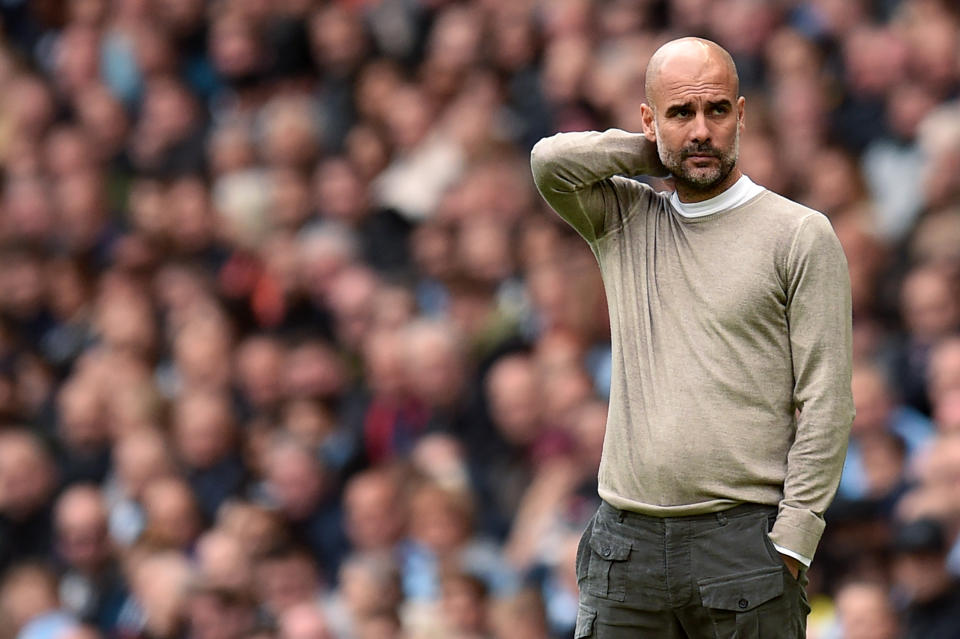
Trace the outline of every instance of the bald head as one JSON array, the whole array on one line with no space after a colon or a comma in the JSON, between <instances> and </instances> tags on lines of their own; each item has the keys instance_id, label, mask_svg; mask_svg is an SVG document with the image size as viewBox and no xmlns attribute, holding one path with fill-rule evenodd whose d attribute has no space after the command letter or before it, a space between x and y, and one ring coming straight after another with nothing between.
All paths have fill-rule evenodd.
<instances>
[{"instance_id":1,"label":"bald head","mask_svg":"<svg viewBox=\"0 0 960 639\"><path fill-rule=\"evenodd\" d=\"M672 86L678 82L693 81L703 78L712 78L728 84L734 97L739 94L739 79L733 59L727 51L712 41L694 37L685 37L668 42L655 51L648 63L645 76L645 89L647 101L655 110L664 86Z\"/></svg>"},{"instance_id":2,"label":"bald head","mask_svg":"<svg viewBox=\"0 0 960 639\"><path fill-rule=\"evenodd\" d=\"M674 179L677 195L682 202L702 201L723 192L735 183L742 175L738 167L740 133L744 123L745 99L738 96L739 82L733 60L726 51L713 42L698 38L682 38L663 45L651 56L646 73L646 102L640 106L644 136L656 145L661 162Z\"/></svg>"}]
</instances>

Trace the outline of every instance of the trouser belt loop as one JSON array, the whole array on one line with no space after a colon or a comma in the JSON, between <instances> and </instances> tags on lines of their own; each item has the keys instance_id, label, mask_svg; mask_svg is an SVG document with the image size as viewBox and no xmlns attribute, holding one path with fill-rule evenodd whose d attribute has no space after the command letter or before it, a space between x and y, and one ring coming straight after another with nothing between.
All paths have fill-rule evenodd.
<instances>
[{"instance_id":1,"label":"trouser belt loop","mask_svg":"<svg viewBox=\"0 0 960 639\"><path fill-rule=\"evenodd\" d=\"M622 523L624 519L625 515L625 511L618 509L617 512L617 517L618 523Z\"/></svg>"},{"instance_id":2,"label":"trouser belt loop","mask_svg":"<svg viewBox=\"0 0 960 639\"><path fill-rule=\"evenodd\" d=\"M720 526L725 526L727 523L727 519L726 515L722 510L715 515Z\"/></svg>"}]
</instances>

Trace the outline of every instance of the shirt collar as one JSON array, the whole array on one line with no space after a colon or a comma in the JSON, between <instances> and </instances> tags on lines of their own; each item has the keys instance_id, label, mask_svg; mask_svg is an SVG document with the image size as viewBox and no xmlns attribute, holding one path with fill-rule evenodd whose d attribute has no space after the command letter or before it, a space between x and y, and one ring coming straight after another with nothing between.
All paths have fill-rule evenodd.
<instances>
[{"instance_id":1,"label":"shirt collar","mask_svg":"<svg viewBox=\"0 0 960 639\"><path fill-rule=\"evenodd\" d=\"M679 214L688 218L696 218L731 209L746 202L762 192L764 188L754 183L747 175L743 175L731 187L716 196L699 202L685 203L681 202L676 191L671 196L670 201Z\"/></svg>"}]
</instances>

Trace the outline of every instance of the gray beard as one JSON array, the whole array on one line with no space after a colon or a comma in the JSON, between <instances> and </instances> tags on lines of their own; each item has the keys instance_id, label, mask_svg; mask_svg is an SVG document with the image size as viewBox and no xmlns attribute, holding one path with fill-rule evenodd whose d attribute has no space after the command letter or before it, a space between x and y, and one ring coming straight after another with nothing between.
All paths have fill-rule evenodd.
<instances>
[{"instance_id":1,"label":"gray beard","mask_svg":"<svg viewBox=\"0 0 960 639\"><path fill-rule=\"evenodd\" d=\"M720 161L717 169L709 169L707 173L697 175L683 168L683 162L687 155L696 151L707 151L716 153L716 149L710 147L696 148L688 148L673 152L667 151L658 142L657 146L658 154L662 163L671 173L674 180L688 190L696 192L710 191L728 177L736 165L739 154L739 129L735 135L733 150L729 153L718 155ZM658 140L660 139L660 133L658 125L654 119L654 125Z\"/></svg>"}]
</instances>

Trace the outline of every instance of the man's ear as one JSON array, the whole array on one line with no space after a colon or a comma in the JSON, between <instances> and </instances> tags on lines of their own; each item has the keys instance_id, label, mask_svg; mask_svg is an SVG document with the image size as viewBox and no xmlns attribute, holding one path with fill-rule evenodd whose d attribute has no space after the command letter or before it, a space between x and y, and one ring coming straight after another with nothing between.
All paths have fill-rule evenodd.
<instances>
[{"instance_id":1,"label":"man's ear","mask_svg":"<svg viewBox=\"0 0 960 639\"><path fill-rule=\"evenodd\" d=\"M745 97L740 96L737 101L738 123L738 127L741 133L742 133L745 123Z\"/></svg>"},{"instance_id":2,"label":"man's ear","mask_svg":"<svg viewBox=\"0 0 960 639\"><path fill-rule=\"evenodd\" d=\"M657 141L656 130L654 123L654 113L652 108L648 104L644 103L640 105L641 113L641 121L643 129L643 133L647 140L654 143Z\"/></svg>"}]
</instances>

